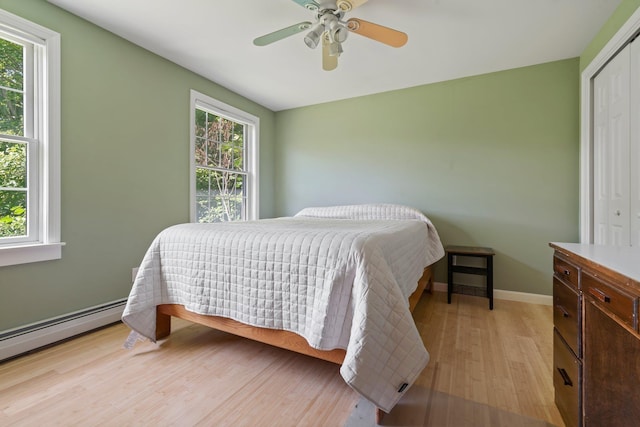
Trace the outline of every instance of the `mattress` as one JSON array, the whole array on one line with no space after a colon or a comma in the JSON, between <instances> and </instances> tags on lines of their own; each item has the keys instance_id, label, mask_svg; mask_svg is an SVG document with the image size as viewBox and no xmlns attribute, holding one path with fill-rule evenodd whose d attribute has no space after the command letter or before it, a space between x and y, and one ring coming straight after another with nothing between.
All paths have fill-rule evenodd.
<instances>
[{"instance_id":1,"label":"mattress","mask_svg":"<svg viewBox=\"0 0 640 427\"><path fill-rule=\"evenodd\" d=\"M367 205L305 209L291 217L242 222L207 224L181 224L164 229L153 241L143 259L123 314L123 321L135 331L150 340L155 340L155 307L160 304L180 304L194 313L227 317L249 325L291 331L305 338L311 347L322 350L346 349L346 356L340 371L345 382L384 411L389 412L427 364L429 355L423 344L408 307L408 297L415 289L425 267L440 259L445 254L437 232L428 218L414 209L393 205Z\"/></svg>"}]
</instances>

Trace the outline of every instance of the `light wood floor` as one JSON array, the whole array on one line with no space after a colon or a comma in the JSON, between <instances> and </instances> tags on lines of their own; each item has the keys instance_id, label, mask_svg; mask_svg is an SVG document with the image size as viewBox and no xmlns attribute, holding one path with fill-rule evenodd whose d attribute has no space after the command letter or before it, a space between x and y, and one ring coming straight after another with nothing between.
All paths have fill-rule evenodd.
<instances>
[{"instance_id":1,"label":"light wood floor","mask_svg":"<svg viewBox=\"0 0 640 427\"><path fill-rule=\"evenodd\" d=\"M436 293L432 296L425 296L414 312L415 319L431 357L430 362L417 381L390 414L385 416L384 424L390 426L429 426L448 427L471 426L476 427L515 426L530 427L565 426L555 405L552 380L553 330L552 307L509 301L496 300L494 310L488 310L488 299L454 294L451 305L446 304L446 293ZM371 410L369 402L358 402L364 408L351 415L347 427L369 427L372 422L368 417ZM365 419L361 424L355 418Z\"/></svg>"},{"instance_id":2,"label":"light wood floor","mask_svg":"<svg viewBox=\"0 0 640 427\"><path fill-rule=\"evenodd\" d=\"M121 348L129 330L123 325L115 325L47 349L0 364L0 426L92 426L165 425L188 426L371 426L372 412L341 379L338 366L174 319L174 333L158 345L140 341L131 352ZM486 299L455 294L452 305L446 304L446 293L423 296L415 311L415 317L432 360L419 379L384 421L385 425L410 426L528 426L563 425L553 401L552 370L552 314L551 307L497 300L493 311L489 311Z\"/></svg>"}]
</instances>

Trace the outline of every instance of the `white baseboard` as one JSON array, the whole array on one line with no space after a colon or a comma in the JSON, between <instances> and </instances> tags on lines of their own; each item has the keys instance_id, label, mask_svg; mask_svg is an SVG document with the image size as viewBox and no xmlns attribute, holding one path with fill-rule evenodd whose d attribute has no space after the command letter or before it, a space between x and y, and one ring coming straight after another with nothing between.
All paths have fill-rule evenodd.
<instances>
[{"instance_id":1,"label":"white baseboard","mask_svg":"<svg viewBox=\"0 0 640 427\"><path fill-rule=\"evenodd\" d=\"M494 289L494 299L508 300L515 301L544 305L553 306L553 296L512 291Z\"/></svg>"},{"instance_id":2,"label":"white baseboard","mask_svg":"<svg viewBox=\"0 0 640 427\"><path fill-rule=\"evenodd\" d=\"M9 358L31 351L36 349L71 337L112 323L118 322L121 318L127 299L123 299L60 316L6 331L0 332L0 361Z\"/></svg>"},{"instance_id":3,"label":"white baseboard","mask_svg":"<svg viewBox=\"0 0 640 427\"><path fill-rule=\"evenodd\" d=\"M434 281L433 284L433 290L439 292L447 292L448 288L448 287L447 283L440 282Z\"/></svg>"},{"instance_id":4,"label":"white baseboard","mask_svg":"<svg viewBox=\"0 0 640 427\"><path fill-rule=\"evenodd\" d=\"M494 289L494 299L516 301L550 306L553 305L553 297L549 295L543 295L496 289ZM447 283L439 282L434 282L434 291L443 292L447 292Z\"/></svg>"}]
</instances>

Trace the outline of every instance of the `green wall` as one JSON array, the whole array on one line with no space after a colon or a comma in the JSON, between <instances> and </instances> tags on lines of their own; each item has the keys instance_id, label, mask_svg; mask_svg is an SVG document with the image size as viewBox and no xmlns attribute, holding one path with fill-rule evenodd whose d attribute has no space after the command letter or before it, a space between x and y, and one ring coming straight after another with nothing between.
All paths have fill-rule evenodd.
<instances>
[{"instance_id":1,"label":"green wall","mask_svg":"<svg viewBox=\"0 0 640 427\"><path fill-rule=\"evenodd\" d=\"M139 263L153 237L167 225L189 221L189 125L190 89L194 89L261 117L260 175L261 216L268 217L274 214L273 160L275 135L275 117L274 113L217 85L42 0L0 0L1 8L61 33L62 86L62 129L61 136L62 170L62 240L66 242L61 260L0 268L0 331L126 297L131 288L131 269Z\"/></svg>"},{"instance_id":2,"label":"green wall","mask_svg":"<svg viewBox=\"0 0 640 427\"><path fill-rule=\"evenodd\" d=\"M551 295L551 241L578 241L578 129L579 63L577 58L566 60L285 111L276 113L276 178L278 215L289 215L306 206L376 202L400 203L414 206L427 214L437 227L444 244L493 246L495 252L495 287L499 289ZM446 282L446 268L441 261L436 269L436 280Z\"/></svg>"}]
</instances>

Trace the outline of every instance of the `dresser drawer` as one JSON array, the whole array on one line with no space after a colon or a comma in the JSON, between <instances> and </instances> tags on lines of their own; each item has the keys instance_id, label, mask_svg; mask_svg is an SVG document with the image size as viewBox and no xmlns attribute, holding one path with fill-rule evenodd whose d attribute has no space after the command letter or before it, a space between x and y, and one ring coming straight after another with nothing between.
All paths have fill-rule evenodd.
<instances>
[{"instance_id":1,"label":"dresser drawer","mask_svg":"<svg viewBox=\"0 0 640 427\"><path fill-rule=\"evenodd\" d=\"M630 295L583 271L582 276L582 285L584 294L586 295L600 307L616 316L622 321L635 330L638 329L637 315L638 305L638 298L632 295Z\"/></svg>"},{"instance_id":2,"label":"dresser drawer","mask_svg":"<svg viewBox=\"0 0 640 427\"><path fill-rule=\"evenodd\" d=\"M554 270L555 276L567 284L572 286L576 289L579 289L579 272L578 268L569 262L560 257L556 254L554 257Z\"/></svg>"},{"instance_id":3,"label":"dresser drawer","mask_svg":"<svg viewBox=\"0 0 640 427\"><path fill-rule=\"evenodd\" d=\"M560 412L567 427L576 427L581 425L581 419L580 396L582 368L580 360L576 358L572 352L559 335L557 330L554 330L554 368L553 375L555 398L555 402Z\"/></svg>"},{"instance_id":4,"label":"dresser drawer","mask_svg":"<svg viewBox=\"0 0 640 427\"><path fill-rule=\"evenodd\" d=\"M583 356L580 353L581 348L580 343L580 301L578 293L571 287L554 277L553 279L554 321L554 325L574 353L579 357Z\"/></svg>"}]
</instances>

